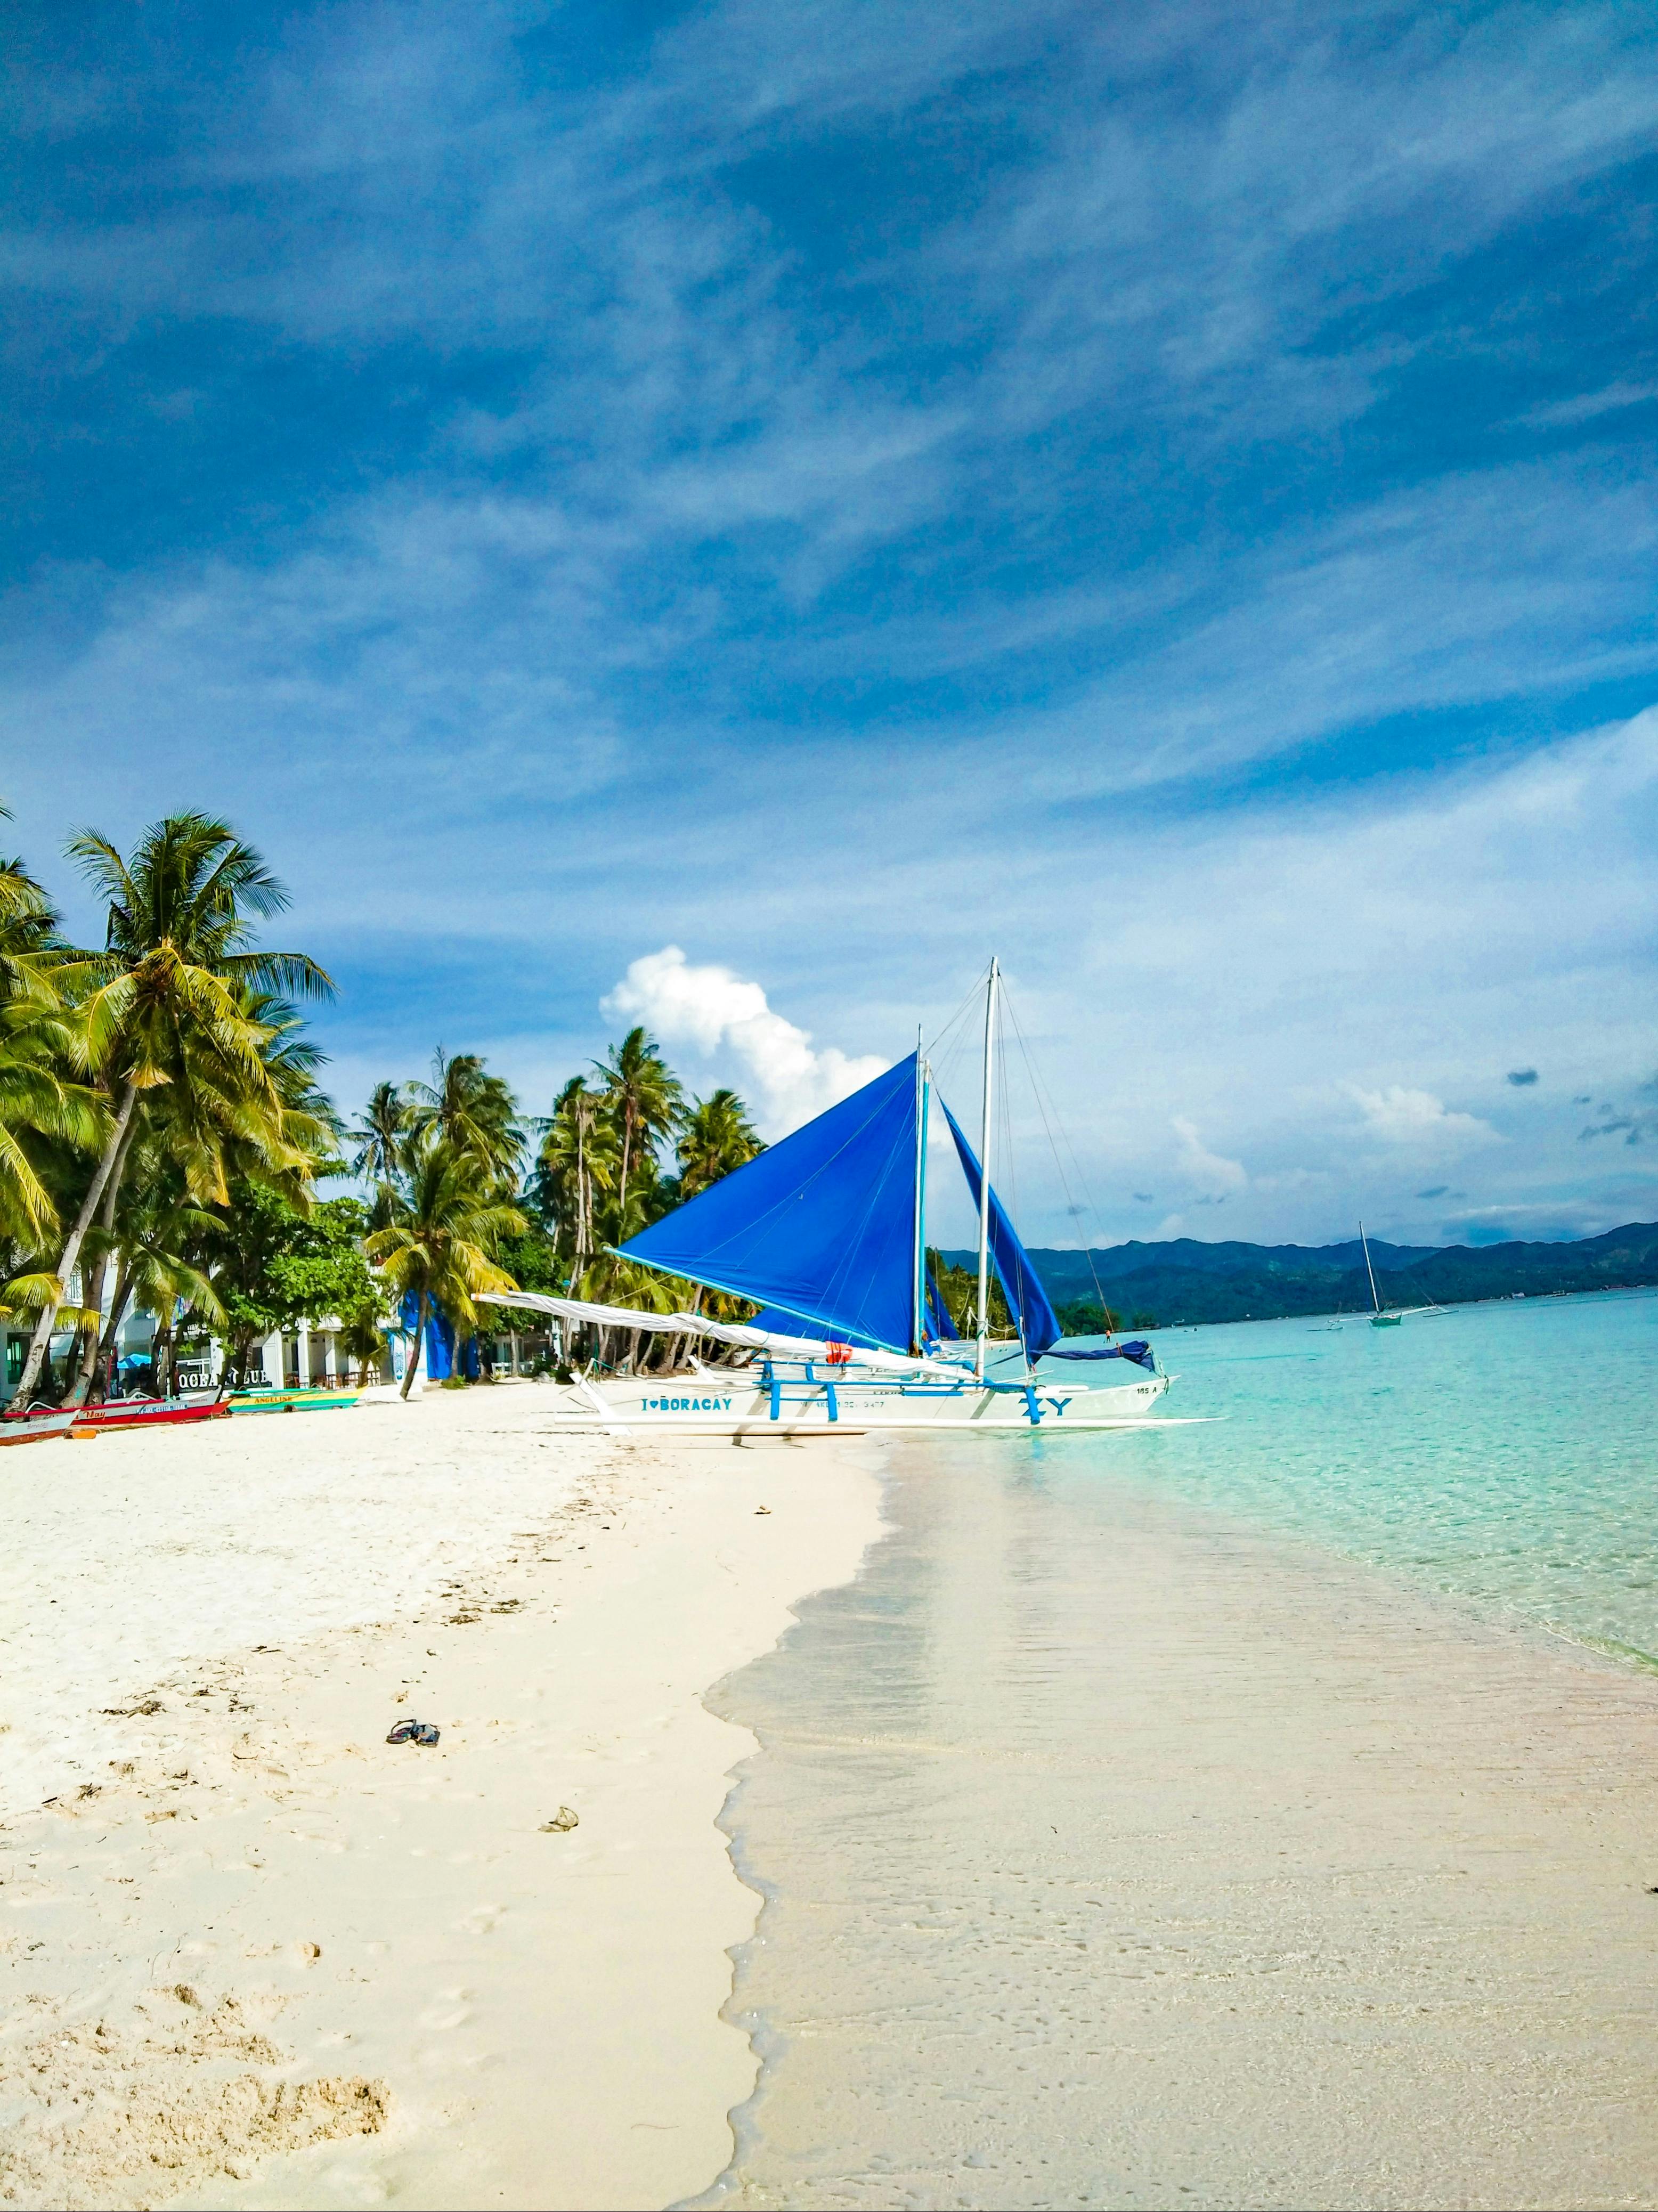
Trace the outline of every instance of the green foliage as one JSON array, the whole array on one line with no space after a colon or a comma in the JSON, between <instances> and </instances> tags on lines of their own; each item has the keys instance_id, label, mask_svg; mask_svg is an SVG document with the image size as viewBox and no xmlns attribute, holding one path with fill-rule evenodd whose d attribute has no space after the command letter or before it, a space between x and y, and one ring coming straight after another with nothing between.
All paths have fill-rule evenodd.
<instances>
[{"instance_id":1,"label":"green foliage","mask_svg":"<svg viewBox=\"0 0 1658 2212\"><path fill-rule=\"evenodd\" d=\"M1055 1308L1056 1315L1066 1336L1117 1334L1123 1326L1123 1317L1119 1312L1095 1299L1084 1298ZM1157 1325L1145 1316L1136 1316L1131 1326L1139 1328Z\"/></svg>"},{"instance_id":2,"label":"green foliage","mask_svg":"<svg viewBox=\"0 0 1658 2212\"><path fill-rule=\"evenodd\" d=\"M527 1221L521 1230L501 1239L496 1251L501 1264L519 1289L550 1295L563 1294L567 1273L554 1236L537 1221Z\"/></svg>"},{"instance_id":3,"label":"green foliage","mask_svg":"<svg viewBox=\"0 0 1658 2212\"><path fill-rule=\"evenodd\" d=\"M928 1250L927 1265L949 1316L963 1340L976 1337L977 1270L947 1262L937 1250ZM988 1283L989 1334L993 1336L1009 1336L1015 1333L1012 1317L1005 1296L993 1270Z\"/></svg>"},{"instance_id":4,"label":"green foliage","mask_svg":"<svg viewBox=\"0 0 1658 2212\"><path fill-rule=\"evenodd\" d=\"M411 1295L417 1300L416 1348L405 1376L404 1395L414 1379L427 1318L434 1304L442 1307L460 1340L476 1332L478 1319L473 1300L482 1291L510 1291L517 1285L491 1256L504 1240L525 1228L524 1215L499 1200L495 1174L470 1147L450 1143L430 1125L412 1139L405 1153L404 1187L398 1192L392 1222L369 1235L365 1249L380 1268L395 1304Z\"/></svg>"},{"instance_id":5,"label":"green foliage","mask_svg":"<svg viewBox=\"0 0 1658 2212\"><path fill-rule=\"evenodd\" d=\"M270 1188L243 1179L233 1185L228 1206L215 1210L216 1226L209 1243L210 1273L240 1368L252 1345L279 1329L291 1329L301 1321L336 1316L349 1322L378 1314L382 1302L363 1253L366 1210L355 1199L337 1198L301 1211Z\"/></svg>"}]
</instances>

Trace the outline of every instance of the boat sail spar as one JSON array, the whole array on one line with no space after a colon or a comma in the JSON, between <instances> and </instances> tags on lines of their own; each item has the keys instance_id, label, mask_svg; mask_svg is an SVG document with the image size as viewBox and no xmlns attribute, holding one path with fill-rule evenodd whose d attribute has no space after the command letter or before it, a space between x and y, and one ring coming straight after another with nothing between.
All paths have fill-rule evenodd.
<instances>
[{"instance_id":1,"label":"boat sail spar","mask_svg":"<svg viewBox=\"0 0 1658 2212\"><path fill-rule=\"evenodd\" d=\"M568 1416L591 1425L682 1425L748 1432L950 1426L1115 1426L1138 1425L1168 1385L1144 1343L1056 1353L1059 1358L1127 1358L1148 1370L1145 1380L1107 1389L1051 1386L1038 1376L1037 1362L1060 1345L1061 1326L999 1198L950 1108L938 1100L980 1219L979 1297L971 1366L945 1316L926 1265L927 1128L934 1085L920 1047L913 1054L616 1249L619 1256L673 1278L756 1302L761 1310L750 1323L713 1325L684 1310L668 1316L516 1293L491 1294L489 1304L540 1307L569 1319L708 1336L748 1347L759 1364L737 1370L693 1366L692 1378L618 1377L565 1386ZM1014 1321L1025 1375L1019 1382L991 1380L987 1372L988 1279L993 1268ZM982 1153L990 1150L993 1020L1000 970L993 961L988 981Z\"/></svg>"}]
</instances>

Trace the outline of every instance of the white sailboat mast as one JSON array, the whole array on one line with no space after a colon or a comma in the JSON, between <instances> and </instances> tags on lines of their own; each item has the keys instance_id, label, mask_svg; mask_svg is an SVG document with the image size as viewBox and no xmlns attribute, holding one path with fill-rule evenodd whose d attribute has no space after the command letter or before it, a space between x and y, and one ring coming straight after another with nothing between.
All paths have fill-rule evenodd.
<instances>
[{"instance_id":1,"label":"white sailboat mast","mask_svg":"<svg viewBox=\"0 0 1658 2212\"><path fill-rule=\"evenodd\" d=\"M1373 1269L1368 1248L1368 1243L1361 1219L1359 1225L1361 1242L1372 1294L1374 1312L1380 1314L1381 1310Z\"/></svg>"},{"instance_id":2,"label":"white sailboat mast","mask_svg":"<svg viewBox=\"0 0 1658 2212\"><path fill-rule=\"evenodd\" d=\"M926 1316L924 1278L925 1261L925 1234L924 1214L926 1073L922 1057L922 1029L918 1025L915 1103L916 1138L914 1163L911 1351L918 1354L922 1351Z\"/></svg>"},{"instance_id":3,"label":"white sailboat mast","mask_svg":"<svg viewBox=\"0 0 1658 2212\"><path fill-rule=\"evenodd\" d=\"M981 1186L978 1258L976 1376L982 1382L986 1375L988 1335L989 1239L991 1184L991 1155L993 1092L995 1013L999 977L999 961L993 956L987 986L982 1109L980 1152Z\"/></svg>"}]
</instances>

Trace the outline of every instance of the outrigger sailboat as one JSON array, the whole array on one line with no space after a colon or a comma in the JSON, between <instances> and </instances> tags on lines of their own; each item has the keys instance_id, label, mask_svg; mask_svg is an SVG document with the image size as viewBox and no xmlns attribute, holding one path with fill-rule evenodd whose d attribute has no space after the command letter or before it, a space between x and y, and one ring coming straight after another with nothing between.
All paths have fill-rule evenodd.
<instances>
[{"instance_id":1,"label":"outrigger sailboat","mask_svg":"<svg viewBox=\"0 0 1658 2212\"><path fill-rule=\"evenodd\" d=\"M935 1088L922 1048L618 1248L618 1255L684 1281L756 1302L762 1310L749 1324L720 1323L687 1310L665 1314L526 1292L487 1294L487 1303L540 1311L565 1322L713 1340L750 1352L746 1366L714 1368L693 1359L689 1375L581 1379L561 1387L554 1413L560 1425L627 1432L670 1428L738 1436L900 1430L1114 1429L1142 1426L1169 1384L1145 1341L1067 1347L1053 1308L986 1172L992 1141L999 965L992 961L986 991L984 1082L979 1155ZM976 1337L970 1352L957 1337L926 1267L926 1178L929 1118L936 1099L979 1213ZM1142 1370L1138 1379L1115 1387L1074 1386L1040 1372L1042 1361L1126 1362ZM987 1320L993 1267L1017 1330L1017 1346L993 1355ZM993 1371L1017 1363L1017 1378Z\"/></svg>"},{"instance_id":2,"label":"outrigger sailboat","mask_svg":"<svg viewBox=\"0 0 1658 2212\"><path fill-rule=\"evenodd\" d=\"M1360 1239L1373 1300L1373 1311L1370 1325L1378 1328L1402 1325L1402 1313L1386 1311L1382 1308L1364 1231L1362 1220L1359 1224Z\"/></svg>"}]
</instances>

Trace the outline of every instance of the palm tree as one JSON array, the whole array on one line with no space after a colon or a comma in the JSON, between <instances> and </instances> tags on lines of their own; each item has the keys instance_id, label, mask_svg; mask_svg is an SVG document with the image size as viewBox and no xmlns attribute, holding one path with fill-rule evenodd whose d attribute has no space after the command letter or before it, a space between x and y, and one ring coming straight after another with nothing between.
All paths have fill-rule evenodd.
<instances>
[{"instance_id":1,"label":"palm tree","mask_svg":"<svg viewBox=\"0 0 1658 2212\"><path fill-rule=\"evenodd\" d=\"M169 1117L181 1138L186 1186L197 1200L224 1199L224 1142L234 1134L262 1150L274 1164L298 1164L300 1156L283 1141L282 1097L264 1055L272 1033L248 1008L250 992L331 995L332 981L307 956L252 948L253 918L281 912L288 896L257 854L221 822L194 812L169 817L145 831L128 863L102 836L85 831L69 848L106 904L106 950L76 963L88 989L78 1031L81 1059L107 1088L113 1110L102 1150L58 1261L58 1295L43 1304L16 1395L27 1404L39 1379L62 1299L91 1223L112 1178L119 1189L140 1097L172 1084Z\"/></svg>"},{"instance_id":2,"label":"palm tree","mask_svg":"<svg viewBox=\"0 0 1658 2212\"><path fill-rule=\"evenodd\" d=\"M105 1188L95 1234L89 1230L84 1253L92 1259L84 1295L88 1310L100 1310L111 1255L126 1247L126 1221L135 1207L141 1213L150 1188L178 1167L193 1192L207 1184L216 1205L228 1202L229 1183L235 1178L264 1185L301 1212L308 1212L315 1176L328 1166L340 1132L337 1115L315 1080L321 1051L299 1034L299 1018L286 1002L264 991L242 989L241 1009L256 1030L268 1088L251 1101L245 1094L227 1096L211 1070L191 1062L189 1080L155 1086L143 1093L131 1121L127 1143ZM71 1403L85 1400L112 1344L116 1312L100 1340L94 1326L83 1333ZM142 1188L130 1204L123 1204L134 1158L143 1158Z\"/></svg>"},{"instance_id":3,"label":"palm tree","mask_svg":"<svg viewBox=\"0 0 1658 2212\"><path fill-rule=\"evenodd\" d=\"M76 1015L58 990L53 970L64 956L57 939L58 918L43 890L16 859L0 860L0 1243L37 1261L60 1226L56 1196L76 1182L77 1156L98 1152L107 1127L100 1099L92 1090L71 1079ZM36 1310L55 1279L38 1267L6 1285L9 1304Z\"/></svg>"},{"instance_id":4,"label":"palm tree","mask_svg":"<svg viewBox=\"0 0 1658 2212\"><path fill-rule=\"evenodd\" d=\"M417 1133L434 1132L458 1153L469 1153L500 1182L510 1186L515 1177L524 1144L524 1134L517 1119L517 1102L506 1081L488 1073L481 1055L465 1054L446 1057L440 1045L434 1057L434 1083L411 1082L406 1091L409 1126Z\"/></svg>"},{"instance_id":5,"label":"palm tree","mask_svg":"<svg viewBox=\"0 0 1658 2212\"><path fill-rule=\"evenodd\" d=\"M676 1150L682 1196L689 1199L756 1158L765 1147L750 1121L744 1103L734 1091L722 1088L695 1104L682 1125Z\"/></svg>"},{"instance_id":6,"label":"palm tree","mask_svg":"<svg viewBox=\"0 0 1658 2212\"><path fill-rule=\"evenodd\" d=\"M343 1323L339 1338L340 1349L346 1354L348 1364L354 1359L358 1363L361 1387L366 1389L369 1386L371 1364L378 1363L383 1356L386 1343L377 1305L369 1305L343 1317Z\"/></svg>"},{"instance_id":7,"label":"palm tree","mask_svg":"<svg viewBox=\"0 0 1658 2212\"><path fill-rule=\"evenodd\" d=\"M64 1066L74 1043L72 1018L27 993L0 1000L0 1238L39 1253L59 1227L58 1209L43 1174L37 1140L44 1140L73 1154L97 1153L109 1124L101 1103L91 1089L70 1079Z\"/></svg>"},{"instance_id":8,"label":"palm tree","mask_svg":"<svg viewBox=\"0 0 1658 2212\"><path fill-rule=\"evenodd\" d=\"M416 1343L401 1392L406 1399L417 1370L428 1317L434 1304L447 1316L459 1338L475 1332L478 1322L473 1299L481 1291L511 1291L519 1286L489 1255L502 1237L519 1233L525 1227L524 1216L489 1192L480 1192L475 1157L430 1135L416 1140L409 1161L408 1190L398 1201L396 1218L366 1239L365 1249L398 1303L411 1295L418 1301Z\"/></svg>"},{"instance_id":9,"label":"palm tree","mask_svg":"<svg viewBox=\"0 0 1658 2212\"><path fill-rule=\"evenodd\" d=\"M370 1206L375 1226L383 1226L390 1220L392 1197L401 1176L404 1147L410 1129L410 1109L403 1088L392 1081L381 1081L371 1092L359 1125L345 1133L356 1149L350 1160L352 1173L374 1190Z\"/></svg>"},{"instance_id":10,"label":"palm tree","mask_svg":"<svg viewBox=\"0 0 1658 2212\"><path fill-rule=\"evenodd\" d=\"M177 1313L181 1305L210 1323L222 1327L227 1318L215 1286L202 1267L203 1243L222 1228L218 1218L190 1200L176 1164L167 1163L170 1171L147 1182L142 1205L122 1224L121 1270L106 1335L111 1350L129 1300L156 1317L157 1326L152 1357L157 1395L167 1396Z\"/></svg>"},{"instance_id":11,"label":"palm tree","mask_svg":"<svg viewBox=\"0 0 1658 2212\"><path fill-rule=\"evenodd\" d=\"M651 1149L674 1127L683 1110L683 1088L662 1060L659 1048L644 1027L635 1027L611 1050L605 1063L593 1063L604 1079L604 1102L616 1124L622 1139L617 1212L624 1222L628 1213L628 1188L631 1168L636 1154Z\"/></svg>"},{"instance_id":12,"label":"palm tree","mask_svg":"<svg viewBox=\"0 0 1658 2212\"><path fill-rule=\"evenodd\" d=\"M571 1237L570 1291L574 1296L595 1244L593 1193L610 1190L618 1158L618 1140L615 1130L602 1118L603 1099L578 1076L568 1082L555 1101L553 1112L545 1123L532 1188L534 1196L556 1224L568 1227Z\"/></svg>"}]
</instances>

